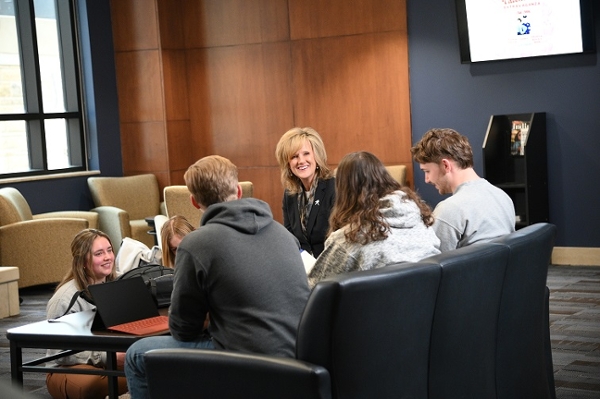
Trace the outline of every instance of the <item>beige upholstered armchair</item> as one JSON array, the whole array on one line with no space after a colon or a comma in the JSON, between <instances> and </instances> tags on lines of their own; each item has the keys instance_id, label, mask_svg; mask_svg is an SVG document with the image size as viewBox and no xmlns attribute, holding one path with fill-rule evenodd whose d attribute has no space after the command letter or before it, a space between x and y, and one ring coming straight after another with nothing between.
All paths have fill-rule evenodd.
<instances>
[{"instance_id":1,"label":"beige upholstered armchair","mask_svg":"<svg viewBox=\"0 0 600 399\"><path fill-rule=\"evenodd\" d=\"M88 184L96 208L91 210L99 214L99 229L106 233L111 239L116 254L124 237L129 237L144 243L149 247L155 246L154 237L148 233L151 229L145 219L160 214L165 214L164 207L160 200L160 193L157 178L153 173L122 177L88 177Z\"/></svg>"},{"instance_id":2,"label":"beige upholstered armchair","mask_svg":"<svg viewBox=\"0 0 600 399\"><path fill-rule=\"evenodd\" d=\"M51 212L33 215L28 203L21 193L17 189L10 187L0 188L0 266L19 266L19 288L42 284L59 282L68 270L72 259L70 249L70 244L77 233L86 228L98 228L98 213L82 211L65 211Z\"/></svg>"},{"instance_id":3,"label":"beige upholstered armchair","mask_svg":"<svg viewBox=\"0 0 600 399\"><path fill-rule=\"evenodd\" d=\"M406 184L406 166L404 165L393 165L389 166L386 166L386 168L392 177L397 181L403 186L407 185Z\"/></svg>"},{"instance_id":4,"label":"beige upholstered armchair","mask_svg":"<svg viewBox=\"0 0 600 399\"><path fill-rule=\"evenodd\" d=\"M190 198L190 193L186 185L175 185L173 186L166 186L163 192L167 217L171 217L175 215L180 215L185 217L192 226L196 227L200 226L200 220L203 212L195 208L192 204ZM253 183L249 181L243 181L239 183L242 189L242 198L246 198L253 197Z\"/></svg>"}]
</instances>

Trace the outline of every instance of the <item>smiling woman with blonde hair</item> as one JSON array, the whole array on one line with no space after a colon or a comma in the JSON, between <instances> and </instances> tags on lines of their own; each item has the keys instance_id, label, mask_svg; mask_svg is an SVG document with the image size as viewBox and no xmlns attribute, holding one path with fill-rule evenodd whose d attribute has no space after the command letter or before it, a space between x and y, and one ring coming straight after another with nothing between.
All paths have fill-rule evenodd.
<instances>
[{"instance_id":1,"label":"smiling woman with blonde hair","mask_svg":"<svg viewBox=\"0 0 600 399\"><path fill-rule=\"evenodd\" d=\"M72 262L71 266L48 303L47 308L47 319L56 319L67 313L74 313L93 309L96 307L80 296L69 308L71 300L78 291L87 290L89 285L105 283L116 279L115 256L110 239L104 232L94 229L85 229L76 235L71 244ZM104 399L108 394L108 385L107 376L79 374L63 374L56 372L47 374L46 382L48 391L53 398L92 398ZM94 369L104 368L106 361L106 352L83 351L73 355L59 358L55 360L55 366L67 368ZM118 377L119 394L127 393L127 385L125 377ZM119 369L123 370L124 353L117 353L117 365ZM48 356L54 355L62 350L48 350Z\"/></svg>"},{"instance_id":2,"label":"smiling woman with blonde hair","mask_svg":"<svg viewBox=\"0 0 600 399\"><path fill-rule=\"evenodd\" d=\"M283 213L284 225L299 241L302 249L316 257L321 253L329 226L328 221L335 197L335 180L332 172L327 163L327 156L323 142L318 132L312 128L308 127L302 128L296 127L286 132L280 139L277 145L275 154L281 169L281 180L285 190L283 200Z\"/></svg>"}]
</instances>

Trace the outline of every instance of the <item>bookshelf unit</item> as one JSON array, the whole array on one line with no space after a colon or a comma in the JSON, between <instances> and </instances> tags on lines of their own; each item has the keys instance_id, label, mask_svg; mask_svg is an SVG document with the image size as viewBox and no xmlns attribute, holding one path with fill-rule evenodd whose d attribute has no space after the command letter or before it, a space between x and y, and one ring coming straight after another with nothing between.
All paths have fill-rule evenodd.
<instances>
[{"instance_id":1,"label":"bookshelf unit","mask_svg":"<svg viewBox=\"0 0 600 399\"><path fill-rule=\"evenodd\" d=\"M539 222L548 222L549 216L547 170L546 121L546 113L524 113L522 114L498 115L491 116L483 146L483 154L484 176L489 182L505 191L512 199L515 206L516 229ZM518 133L521 133L522 139L518 143Z\"/></svg>"}]
</instances>

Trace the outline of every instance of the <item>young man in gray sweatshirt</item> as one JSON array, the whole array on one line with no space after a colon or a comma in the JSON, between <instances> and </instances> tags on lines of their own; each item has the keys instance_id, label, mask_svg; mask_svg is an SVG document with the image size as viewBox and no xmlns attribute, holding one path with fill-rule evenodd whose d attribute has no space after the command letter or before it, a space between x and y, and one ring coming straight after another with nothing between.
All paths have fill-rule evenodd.
<instances>
[{"instance_id":1,"label":"young man in gray sweatshirt","mask_svg":"<svg viewBox=\"0 0 600 399\"><path fill-rule=\"evenodd\" d=\"M434 185L440 194L453 194L438 204L432 212L436 220L433 227L441 242L440 250L444 252L476 243L489 241L495 238L515 231L515 209L511 198L502 190L477 175L473 168L473 156L471 147L466 137L451 129L430 129L411 150L414 160L420 164L420 168L425 174L425 182Z\"/></svg>"},{"instance_id":2,"label":"young man in gray sweatshirt","mask_svg":"<svg viewBox=\"0 0 600 399\"><path fill-rule=\"evenodd\" d=\"M194 206L204 211L199 229L186 235L179 246L176 254L174 286L169 314L170 336L144 338L130 347L126 356L125 370L131 397L135 399L149 397L148 393L143 356L147 350L162 348L192 348L215 349L289 357L294 357L297 326L309 294L307 279L297 239L275 220L267 203L253 198L241 199L242 192L238 183L237 168L228 159L218 156L209 156L199 160L189 168L184 177ZM208 312L210 322L207 329L204 323ZM202 376L198 375L200 388Z\"/></svg>"}]
</instances>

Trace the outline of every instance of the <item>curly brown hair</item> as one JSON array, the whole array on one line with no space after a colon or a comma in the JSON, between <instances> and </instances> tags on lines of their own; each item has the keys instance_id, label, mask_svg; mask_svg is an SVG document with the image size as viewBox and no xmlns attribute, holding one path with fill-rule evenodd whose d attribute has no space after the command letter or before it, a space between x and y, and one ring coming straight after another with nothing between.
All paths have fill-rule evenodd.
<instances>
[{"instance_id":1,"label":"curly brown hair","mask_svg":"<svg viewBox=\"0 0 600 399\"><path fill-rule=\"evenodd\" d=\"M380 213L380 199L396 191L403 191L406 195L405 201L413 200L420 209L422 219L426 226L430 226L434 223L431 208L413 191L408 187L402 187L389 173L381 161L371 153L363 151L348 154L342 158L336 173L336 200L329 220L330 228L329 233L346 226L345 239L350 242L363 244L386 239L391 228Z\"/></svg>"},{"instance_id":2,"label":"curly brown hair","mask_svg":"<svg viewBox=\"0 0 600 399\"><path fill-rule=\"evenodd\" d=\"M434 163L439 164L445 158L453 160L463 169L473 167L473 155L471 146L467 138L456 131L448 128L435 128L426 132L420 141L415 144L410 150L414 160L418 163L422 164L429 163Z\"/></svg>"}]
</instances>

